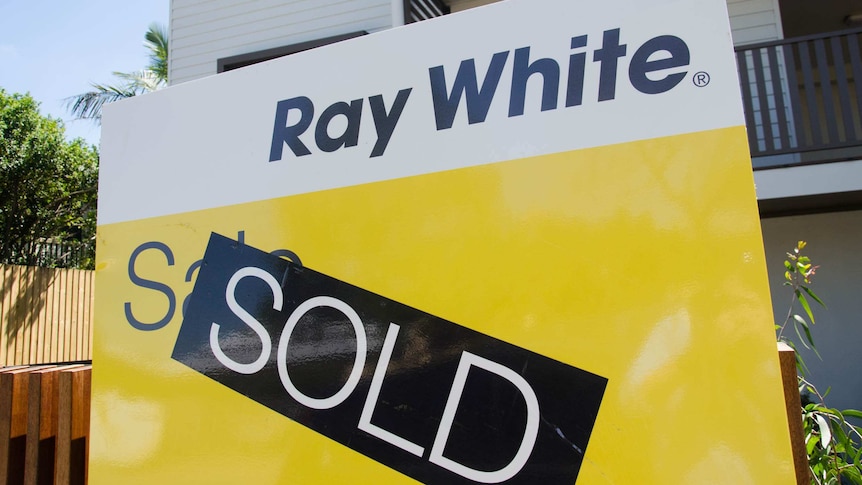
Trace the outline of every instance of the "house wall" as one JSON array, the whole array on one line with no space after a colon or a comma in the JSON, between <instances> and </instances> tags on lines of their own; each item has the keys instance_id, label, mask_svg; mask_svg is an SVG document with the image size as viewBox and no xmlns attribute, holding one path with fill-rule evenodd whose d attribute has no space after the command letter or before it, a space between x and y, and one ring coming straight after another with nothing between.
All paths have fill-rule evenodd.
<instances>
[{"instance_id":1,"label":"house wall","mask_svg":"<svg viewBox=\"0 0 862 485\"><path fill-rule=\"evenodd\" d=\"M445 2L450 6L451 12L456 12L485 5L495 3L501 0L449 0Z\"/></svg>"},{"instance_id":2,"label":"house wall","mask_svg":"<svg viewBox=\"0 0 862 485\"><path fill-rule=\"evenodd\" d=\"M783 37L781 27L780 15L777 0L727 0L731 26L733 31L734 44L739 45L776 40ZM446 0L453 12L490 4L501 0Z\"/></svg>"},{"instance_id":3,"label":"house wall","mask_svg":"<svg viewBox=\"0 0 862 485\"><path fill-rule=\"evenodd\" d=\"M727 0L730 21L733 31L733 38L736 45L755 43L779 39L783 37L781 32L780 17L777 0ZM467 9L494 3L501 0L445 0L453 13Z\"/></svg>"},{"instance_id":4,"label":"house wall","mask_svg":"<svg viewBox=\"0 0 862 485\"><path fill-rule=\"evenodd\" d=\"M862 375L859 371L860 354L859 345L862 340L862 243L862 210L765 219L761 221L776 323L781 323L786 316L792 296L787 287L783 286L785 253L792 250L798 240L806 240L809 245L806 250L815 265L819 265L811 288L827 303L827 309L812 307L817 323L810 329L822 360L798 343L797 347L811 371L810 377L822 393L832 387L826 403L832 407L861 409L862 405ZM794 331L790 329L784 333L798 341ZM794 312L804 314L798 306Z\"/></svg>"},{"instance_id":5,"label":"house wall","mask_svg":"<svg viewBox=\"0 0 862 485\"><path fill-rule=\"evenodd\" d=\"M734 44L741 45L777 40L783 38L779 8L776 0L727 0L727 4Z\"/></svg>"},{"instance_id":6,"label":"house wall","mask_svg":"<svg viewBox=\"0 0 862 485\"><path fill-rule=\"evenodd\" d=\"M176 84L215 74L217 60L221 58L304 42L362 30L372 32L392 27L392 6L390 0L171 0L170 23L169 82ZM777 39L781 37L780 18L776 0L728 0L734 43L741 44ZM453 12L493 3L499 0L447 0Z\"/></svg>"},{"instance_id":7,"label":"house wall","mask_svg":"<svg viewBox=\"0 0 862 485\"><path fill-rule=\"evenodd\" d=\"M377 31L392 26L391 0L170 0L170 25L169 80L172 85L215 74L217 59L359 31Z\"/></svg>"}]
</instances>

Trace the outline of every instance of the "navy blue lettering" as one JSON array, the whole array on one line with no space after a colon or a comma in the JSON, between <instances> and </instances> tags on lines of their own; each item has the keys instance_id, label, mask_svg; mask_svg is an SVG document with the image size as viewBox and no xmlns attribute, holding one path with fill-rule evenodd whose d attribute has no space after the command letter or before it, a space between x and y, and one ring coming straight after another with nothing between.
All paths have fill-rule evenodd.
<instances>
[{"instance_id":1,"label":"navy blue lettering","mask_svg":"<svg viewBox=\"0 0 862 485\"><path fill-rule=\"evenodd\" d=\"M125 302L124 307L125 315L128 322L131 326L138 330L148 331L157 330L167 325L173 316L176 308L176 296L170 287L163 283L139 277L135 270L135 264L138 256L147 249L154 249L162 252L166 256L168 266L174 266L174 257L169 247L163 243L154 241L142 244L133 251L129 259L128 268L128 275L131 282L137 286L157 291L162 293L168 298L168 309L164 317L153 323L146 323L139 320L133 315L130 302Z\"/></svg>"},{"instance_id":2,"label":"navy blue lettering","mask_svg":"<svg viewBox=\"0 0 862 485\"><path fill-rule=\"evenodd\" d=\"M602 47L594 52L593 61L600 63L599 87L598 101L603 101L615 99L615 94L617 75L618 59L626 55L626 44L619 44L620 34L620 28L604 31Z\"/></svg>"},{"instance_id":3,"label":"navy blue lettering","mask_svg":"<svg viewBox=\"0 0 862 485\"><path fill-rule=\"evenodd\" d=\"M296 265L301 267L302 263L300 259L296 253L290 250L286 249L278 249L273 251L268 254L275 256L285 258L296 264Z\"/></svg>"},{"instance_id":4,"label":"navy blue lettering","mask_svg":"<svg viewBox=\"0 0 862 485\"><path fill-rule=\"evenodd\" d=\"M202 266L203 260L199 259L190 265L186 272L184 282L192 282L192 278L196 270L197 270ZM182 316L185 316L189 300L191 293L185 297L181 308Z\"/></svg>"},{"instance_id":5,"label":"navy blue lettering","mask_svg":"<svg viewBox=\"0 0 862 485\"><path fill-rule=\"evenodd\" d=\"M555 60L548 58L542 58L530 63L529 59L530 47L515 49L513 73L508 117L524 115L526 91L528 79L535 74L541 74L543 81L541 111L556 109L558 99L560 70L559 65Z\"/></svg>"},{"instance_id":6,"label":"navy blue lettering","mask_svg":"<svg viewBox=\"0 0 862 485\"><path fill-rule=\"evenodd\" d=\"M317 123L315 131L315 140L319 149L325 152L333 152L343 147L352 147L358 144L359 131L361 118L363 99L358 99L350 102L350 104L343 102L338 102L333 104L324 110ZM334 138L329 135L328 130L329 125L334 118L339 115L344 116L347 120L347 124L344 132L339 136Z\"/></svg>"},{"instance_id":7,"label":"navy blue lettering","mask_svg":"<svg viewBox=\"0 0 862 485\"><path fill-rule=\"evenodd\" d=\"M480 91L475 66L475 59L468 59L461 62L452 87L451 93L447 93L445 74L443 66L437 66L429 69L431 87L437 130L448 129L452 127L460 102L463 93L466 99L468 123L472 124L484 122L486 118L509 53L509 51L497 53L493 55Z\"/></svg>"},{"instance_id":8,"label":"navy blue lettering","mask_svg":"<svg viewBox=\"0 0 862 485\"><path fill-rule=\"evenodd\" d=\"M393 104L390 111L387 113L382 94L369 97L370 105L377 134L377 141L372 150L370 157L377 157L383 155L405 106L408 98L413 88L407 88L399 91Z\"/></svg>"},{"instance_id":9,"label":"navy blue lettering","mask_svg":"<svg viewBox=\"0 0 862 485\"><path fill-rule=\"evenodd\" d=\"M667 75L660 79L650 79L647 74L663 70L688 66L690 61L690 54L687 44L677 36L663 35L651 39L642 45L634 54L629 65L629 76L631 84L639 91L645 94L657 94L666 92L678 85L688 72L679 72ZM650 61L649 58L654 54L662 51L667 52L669 57Z\"/></svg>"},{"instance_id":10,"label":"navy blue lettering","mask_svg":"<svg viewBox=\"0 0 862 485\"><path fill-rule=\"evenodd\" d=\"M566 107L577 106L582 104L583 98L586 58L586 53L583 52L570 55L568 76L566 100ZM581 48L586 47L588 38L586 35L571 38L571 49Z\"/></svg>"},{"instance_id":11,"label":"navy blue lettering","mask_svg":"<svg viewBox=\"0 0 862 485\"><path fill-rule=\"evenodd\" d=\"M277 102L269 162L277 161L282 159L284 143L286 143L296 156L303 156L311 153L303 142L299 139L300 135L306 131L311 124L314 112L314 105L309 98L302 96ZM292 126L287 126L288 114L291 109L296 109L300 111L300 120Z\"/></svg>"}]
</instances>

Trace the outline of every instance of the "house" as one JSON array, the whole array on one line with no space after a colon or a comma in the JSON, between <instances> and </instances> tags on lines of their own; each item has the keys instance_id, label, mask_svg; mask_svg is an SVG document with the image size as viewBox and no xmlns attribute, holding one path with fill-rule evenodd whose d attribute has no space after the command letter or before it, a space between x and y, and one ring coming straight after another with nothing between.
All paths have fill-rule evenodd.
<instances>
[{"instance_id":1,"label":"house","mask_svg":"<svg viewBox=\"0 0 862 485\"><path fill-rule=\"evenodd\" d=\"M862 367L858 343L862 341L862 260L857 253L862 244L862 85L855 81L862 76L862 6L850 0L727 0L739 70L760 213L776 322L784 321L791 296L783 285L783 255L801 239L810 242L810 257L820 266L814 288L829 305L828 311L816 311L817 324L812 331L823 361L803 350L815 383L823 390L832 385L830 403L837 407L861 407L862 375L853 370ZM174 85L333 42L487 4L495 0L171 0L169 81ZM728 261L730 273L738 262ZM767 326L771 322L750 322Z\"/></svg>"}]
</instances>

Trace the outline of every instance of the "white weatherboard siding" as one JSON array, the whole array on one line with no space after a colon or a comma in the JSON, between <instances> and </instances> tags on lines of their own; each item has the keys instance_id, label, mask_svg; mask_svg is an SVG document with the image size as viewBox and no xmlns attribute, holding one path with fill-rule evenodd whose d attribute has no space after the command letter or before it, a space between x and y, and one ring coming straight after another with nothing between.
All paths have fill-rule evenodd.
<instances>
[{"instance_id":1,"label":"white weatherboard siding","mask_svg":"<svg viewBox=\"0 0 862 485\"><path fill-rule=\"evenodd\" d=\"M375 31L391 27L391 6L389 0L171 0L170 27L169 78L172 85L216 74L217 59L359 31Z\"/></svg>"},{"instance_id":2,"label":"white weatherboard siding","mask_svg":"<svg viewBox=\"0 0 862 485\"><path fill-rule=\"evenodd\" d=\"M780 22L780 17L777 0L727 0L731 27L732 25L734 43L737 45L776 40L783 37ZM489 4L501 0L446 0L452 12L456 12Z\"/></svg>"},{"instance_id":3,"label":"white weatherboard siding","mask_svg":"<svg viewBox=\"0 0 862 485\"><path fill-rule=\"evenodd\" d=\"M777 0L728 0L727 2L734 44L739 45L776 40L783 37L780 20L780 15ZM464 10L494 3L501 0L446 0L453 13Z\"/></svg>"},{"instance_id":4,"label":"white weatherboard siding","mask_svg":"<svg viewBox=\"0 0 862 485\"><path fill-rule=\"evenodd\" d=\"M775 40L783 38L780 22L780 17L777 0L728 0L727 2L734 44L738 45ZM456 12L493 3L501 0L445 0L450 7L452 12Z\"/></svg>"},{"instance_id":5,"label":"white weatherboard siding","mask_svg":"<svg viewBox=\"0 0 862 485\"><path fill-rule=\"evenodd\" d=\"M217 59L364 30L371 32L390 28L392 24L392 0L171 0L170 27L169 80L172 85L216 74ZM782 35L777 0L727 0L734 44L739 45L779 39ZM453 12L494 3L499 0L449 0Z\"/></svg>"},{"instance_id":6,"label":"white weatherboard siding","mask_svg":"<svg viewBox=\"0 0 862 485\"><path fill-rule=\"evenodd\" d=\"M452 13L456 12L482 6L500 1L501 0L448 0L447 3L450 7Z\"/></svg>"},{"instance_id":7,"label":"white weatherboard siding","mask_svg":"<svg viewBox=\"0 0 862 485\"><path fill-rule=\"evenodd\" d=\"M777 40L783 38L779 8L776 0L728 0L727 3L732 31L733 40L735 45L742 45Z\"/></svg>"}]
</instances>

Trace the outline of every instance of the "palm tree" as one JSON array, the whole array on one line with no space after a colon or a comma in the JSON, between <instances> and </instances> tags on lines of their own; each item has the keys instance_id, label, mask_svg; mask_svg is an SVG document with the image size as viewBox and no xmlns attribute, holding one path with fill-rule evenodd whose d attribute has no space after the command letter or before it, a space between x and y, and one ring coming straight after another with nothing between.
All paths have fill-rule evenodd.
<instances>
[{"instance_id":1,"label":"palm tree","mask_svg":"<svg viewBox=\"0 0 862 485\"><path fill-rule=\"evenodd\" d=\"M168 57L168 33L165 27L157 23L151 23L145 35L144 46L149 50L149 63L143 70L128 73L118 72L113 72L114 77L120 82L116 84L104 84L92 83L93 90L66 99L66 106L72 116L78 119L90 119L100 125L102 106L107 103L157 90L167 85Z\"/></svg>"}]
</instances>

